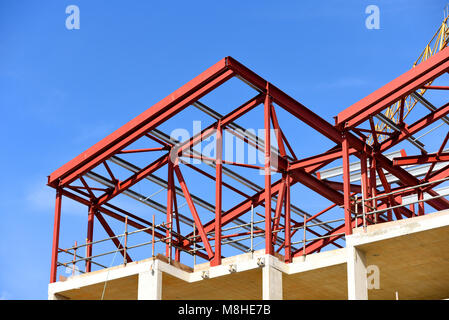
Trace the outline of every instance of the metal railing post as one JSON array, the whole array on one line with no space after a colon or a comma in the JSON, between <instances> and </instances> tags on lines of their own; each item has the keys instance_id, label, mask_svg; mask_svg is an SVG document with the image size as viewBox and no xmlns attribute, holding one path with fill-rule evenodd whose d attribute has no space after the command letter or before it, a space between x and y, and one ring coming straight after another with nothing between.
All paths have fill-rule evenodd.
<instances>
[{"instance_id":1,"label":"metal railing post","mask_svg":"<svg viewBox=\"0 0 449 320\"><path fill-rule=\"evenodd\" d=\"M155 253L155 217L153 213L152 222L152 256L154 259Z\"/></svg>"},{"instance_id":2,"label":"metal railing post","mask_svg":"<svg viewBox=\"0 0 449 320\"><path fill-rule=\"evenodd\" d=\"M127 263L127 247L128 233L127 229L128 221L128 216L125 216L125 224L124 241L124 250L123 257L124 265L128 264Z\"/></svg>"},{"instance_id":3,"label":"metal railing post","mask_svg":"<svg viewBox=\"0 0 449 320\"><path fill-rule=\"evenodd\" d=\"M171 213L169 229L169 236L170 234L169 243L169 258L168 260L170 265L172 258L172 228L173 222L172 224L173 214Z\"/></svg>"},{"instance_id":4,"label":"metal railing post","mask_svg":"<svg viewBox=\"0 0 449 320\"><path fill-rule=\"evenodd\" d=\"M75 273L76 263L76 257L77 245L77 241L75 241L74 244L74 251L72 263L73 264L72 269L72 277Z\"/></svg>"},{"instance_id":5,"label":"metal railing post","mask_svg":"<svg viewBox=\"0 0 449 320\"><path fill-rule=\"evenodd\" d=\"M305 257L306 253L306 231L307 217L304 213L303 218L304 216L303 229L303 257Z\"/></svg>"},{"instance_id":6,"label":"metal railing post","mask_svg":"<svg viewBox=\"0 0 449 320\"><path fill-rule=\"evenodd\" d=\"M254 209L252 204L251 206L251 220L250 224L251 228L251 235L250 239L251 239L250 245L251 255L251 259L253 259L254 253L253 245L254 239Z\"/></svg>"},{"instance_id":7,"label":"metal railing post","mask_svg":"<svg viewBox=\"0 0 449 320\"><path fill-rule=\"evenodd\" d=\"M196 264L196 232L195 223L193 223L193 253L194 263L194 267Z\"/></svg>"}]
</instances>

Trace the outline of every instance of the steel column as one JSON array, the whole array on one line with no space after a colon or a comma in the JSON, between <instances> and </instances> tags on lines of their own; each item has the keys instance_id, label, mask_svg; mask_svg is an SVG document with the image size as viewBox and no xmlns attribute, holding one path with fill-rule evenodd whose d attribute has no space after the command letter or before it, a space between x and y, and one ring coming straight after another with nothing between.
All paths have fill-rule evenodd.
<instances>
[{"instance_id":1,"label":"steel column","mask_svg":"<svg viewBox=\"0 0 449 320\"><path fill-rule=\"evenodd\" d=\"M343 186L344 195L345 229L345 234L348 235L352 234L351 220L352 220L351 208L350 191L350 182L349 159L349 147L347 138L345 134L343 134L342 144L343 166L343 180L344 188Z\"/></svg>"},{"instance_id":2,"label":"steel column","mask_svg":"<svg viewBox=\"0 0 449 320\"><path fill-rule=\"evenodd\" d=\"M286 181L286 185L285 206L285 258L285 262L288 263L292 262L291 240L291 221L290 200L290 178L291 177L287 176Z\"/></svg>"},{"instance_id":3,"label":"steel column","mask_svg":"<svg viewBox=\"0 0 449 320\"><path fill-rule=\"evenodd\" d=\"M89 208L88 215L88 220L87 233L86 242L89 242L88 243L93 241L93 237L94 219L96 209L91 205ZM92 257L92 244L88 244L86 247L86 258ZM92 260L88 259L86 261L86 272L90 272L91 270L91 261Z\"/></svg>"},{"instance_id":4,"label":"steel column","mask_svg":"<svg viewBox=\"0 0 449 320\"><path fill-rule=\"evenodd\" d=\"M222 210L222 150L223 146L222 135L222 126L221 121L218 121L216 133L216 166L215 201L215 252L213 260L211 262L211 266L216 266L221 264L221 248L222 230L221 232L222 224L221 220Z\"/></svg>"},{"instance_id":5,"label":"steel column","mask_svg":"<svg viewBox=\"0 0 449 320\"><path fill-rule=\"evenodd\" d=\"M422 201L424 198L424 193L420 190L418 190L418 200L422 202L419 202L418 205L418 215L421 216L425 214L424 205L424 201Z\"/></svg>"},{"instance_id":6,"label":"steel column","mask_svg":"<svg viewBox=\"0 0 449 320\"><path fill-rule=\"evenodd\" d=\"M272 238L271 221L271 158L271 150L270 129L271 99L269 95L269 84L267 84L267 93L265 97L264 108L264 118L265 140L265 172L264 170L265 178L265 192L264 196L265 210L265 250L266 254L273 254Z\"/></svg>"},{"instance_id":7,"label":"steel column","mask_svg":"<svg viewBox=\"0 0 449 320\"><path fill-rule=\"evenodd\" d=\"M62 194L62 190L59 188L56 189L55 212L54 219L53 238L52 253L51 270L50 279L50 283L56 282L57 272L58 255L59 247L59 238L60 224L61 210Z\"/></svg>"},{"instance_id":8,"label":"steel column","mask_svg":"<svg viewBox=\"0 0 449 320\"><path fill-rule=\"evenodd\" d=\"M171 243L172 241L173 217L173 202L174 188L173 163L171 158L168 161L167 192L167 205L166 220L167 226L166 235L167 239L166 246L166 256L170 261L172 257Z\"/></svg>"}]
</instances>

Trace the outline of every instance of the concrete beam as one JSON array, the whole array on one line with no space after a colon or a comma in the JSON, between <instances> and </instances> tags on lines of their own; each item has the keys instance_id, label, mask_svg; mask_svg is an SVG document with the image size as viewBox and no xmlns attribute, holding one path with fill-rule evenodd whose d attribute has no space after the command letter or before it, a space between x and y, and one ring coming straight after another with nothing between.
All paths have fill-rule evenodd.
<instances>
[{"instance_id":1,"label":"concrete beam","mask_svg":"<svg viewBox=\"0 0 449 320\"><path fill-rule=\"evenodd\" d=\"M155 261L155 263L151 269L147 271L139 273L138 276L138 300L162 300L162 271L159 270L158 265L158 261Z\"/></svg>"},{"instance_id":2,"label":"concrete beam","mask_svg":"<svg viewBox=\"0 0 449 320\"><path fill-rule=\"evenodd\" d=\"M48 293L48 300L69 300L69 299L59 294L54 293L50 291Z\"/></svg>"},{"instance_id":3,"label":"concrete beam","mask_svg":"<svg viewBox=\"0 0 449 320\"><path fill-rule=\"evenodd\" d=\"M411 219L404 219L397 221L368 226L365 233L362 228L354 229L354 233L346 238L346 242L347 246L360 246L366 244L409 235L412 234L437 229L443 227L449 226L449 210L446 210L433 213L429 213L423 216L415 217Z\"/></svg>"},{"instance_id":4,"label":"concrete beam","mask_svg":"<svg viewBox=\"0 0 449 320\"><path fill-rule=\"evenodd\" d=\"M273 261L273 257L266 254L265 258L262 275L263 279L262 278L263 286L263 300L283 300L282 277L282 273L279 269L275 268Z\"/></svg>"},{"instance_id":5,"label":"concrete beam","mask_svg":"<svg viewBox=\"0 0 449 320\"><path fill-rule=\"evenodd\" d=\"M367 275L367 268L366 259L364 253L360 250L353 246L349 246L347 249L347 272L348 294L348 300L368 300Z\"/></svg>"}]
</instances>

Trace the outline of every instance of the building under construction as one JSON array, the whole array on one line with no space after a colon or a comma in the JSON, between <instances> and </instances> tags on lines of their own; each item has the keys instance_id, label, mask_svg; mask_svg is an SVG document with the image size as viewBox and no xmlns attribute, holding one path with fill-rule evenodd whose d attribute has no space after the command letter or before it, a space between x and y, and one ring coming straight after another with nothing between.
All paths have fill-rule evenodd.
<instances>
[{"instance_id":1,"label":"building under construction","mask_svg":"<svg viewBox=\"0 0 449 320\"><path fill-rule=\"evenodd\" d=\"M447 100L449 69L448 27L446 18L411 69L336 115L335 122L330 123L271 83L231 57L226 57L123 126L52 173L48 178L48 185L56 190L56 196L49 299L448 299L449 293L449 151L446 147L449 137L449 104ZM76 202L85 208L88 226L80 230L86 240L68 245L59 226L64 220L64 201ZM189 126L192 119L200 120L205 126L187 138L180 139L171 133L182 124ZM253 163L246 157L230 156L227 147L230 140L248 152L253 151L263 160ZM317 154L307 154L305 140L312 139L312 132L326 149ZM217 101L229 98L224 112L207 102L215 93ZM214 150L213 155L200 147L206 140ZM307 201L314 202L314 207L304 208ZM262 135L248 128L262 128Z\"/></svg>"}]
</instances>

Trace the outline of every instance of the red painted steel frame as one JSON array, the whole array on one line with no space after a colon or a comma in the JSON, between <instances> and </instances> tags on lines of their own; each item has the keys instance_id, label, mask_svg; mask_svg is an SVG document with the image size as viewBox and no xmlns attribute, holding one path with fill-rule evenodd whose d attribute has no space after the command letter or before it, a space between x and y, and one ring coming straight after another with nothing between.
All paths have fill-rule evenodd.
<instances>
[{"instance_id":1,"label":"red painted steel frame","mask_svg":"<svg viewBox=\"0 0 449 320\"><path fill-rule=\"evenodd\" d=\"M215 210L215 249L214 258L211 263L212 266L216 266L221 264L221 245L220 245L222 238L221 224L222 204L222 151L223 147L222 134L222 126L221 121L218 121L216 135L216 183Z\"/></svg>"},{"instance_id":2,"label":"red painted steel frame","mask_svg":"<svg viewBox=\"0 0 449 320\"><path fill-rule=\"evenodd\" d=\"M410 165L418 164L433 163L449 161L449 153L444 153L438 154L434 153L436 154L431 154L415 156L398 157L393 160L393 164L397 166Z\"/></svg>"},{"instance_id":3,"label":"red painted steel frame","mask_svg":"<svg viewBox=\"0 0 449 320\"><path fill-rule=\"evenodd\" d=\"M62 190L58 188L56 191L55 212L54 220L53 243L52 250L51 273L50 278L50 282L56 282L57 272L58 253L59 247L59 234L60 228L61 208L62 194Z\"/></svg>"},{"instance_id":4,"label":"red painted steel frame","mask_svg":"<svg viewBox=\"0 0 449 320\"><path fill-rule=\"evenodd\" d=\"M332 125L314 113L303 105L232 58L226 57L186 84L48 176L48 185L57 189L50 282L56 281L61 210L61 199L63 195L89 207L87 241L93 242L94 216L98 219L111 238L114 234L101 213L140 229L154 224L108 203L115 197L129 190L135 184L167 165L167 192L166 225L170 228L154 234L159 239L165 239L166 255L171 259L172 252L171 243L175 245L175 259L179 261L181 250L190 250L193 241L199 242L205 247L195 253L215 266L220 265L222 257L222 240L238 235L249 234L244 232L232 235L222 235L222 228L256 207L264 204L264 229L258 228L255 233L264 233L266 254L274 254L275 246L279 246L277 251L284 249L286 262L291 262L293 257L319 251L329 244L341 247L336 241L352 233L352 228L364 222L353 217L354 210L363 208L370 212L401 203L402 197L415 192L421 200L425 191L432 196L439 195L432 189L442 177L448 177L449 166L434 172L430 168L423 182L436 181L434 185L412 191L405 188L423 183L408 172L400 165L431 163L449 160L449 154L441 152L449 135L445 139L438 153L416 156L401 157L391 161L382 153L438 120L449 114L449 102L409 126L401 120L400 132L387 134L387 139L380 143L377 139L378 132L374 128L372 118L393 103L404 100L407 95L421 88L434 79L449 71L449 49L444 49L435 55L337 115L336 125ZM237 188L223 181L223 164L260 168L223 160L223 130L228 130L231 123L263 103L265 136L264 149L265 162L264 166L265 178L264 188L252 195L248 195ZM258 95L224 116L192 138L177 145L170 144L153 135L151 131L233 77L237 77L258 91ZM191 165L186 166L215 181L215 218L203 224L196 209L194 198L190 193L180 167L181 157L197 143L216 133L216 158L205 159L215 164L215 177ZM275 104L306 124L334 143L334 147L323 153L308 158L298 159L282 130L276 115ZM304 222L299 223L291 218L291 186L299 183L334 203L329 208L308 218L304 214ZM344 224L328 229L324 235L311 228L307 231L319 237L298 249L292 249L292 238L300 227L331 209L342 205L344 212ZM118 180L106 161L116 154L150 152L167 150L167 153L122 181ZM176 177L196 226L194 241L193 234L181 235L176 197L174 175ZM83 177L99 165L104 166L114 186L106 189L90 187ZM322 180L318 170L338 159L343 159L343 182ZM222 187L243 195L245 199L224 212ZM350 156L358 157L361 161L361 185L350 184ZM127 150L125 148L142 137L147 137L162 145L162 147ZM389 185L383 170L399 179L398 185L407 192L400 192L394 196L384 194L396 189ZM449 208L449 201L441 196L425 202L438 210ZM389 221L393 216L377 212L372 215L369 223ZM394 209L396 219L414 216L413 212L406 208ZM280 153L272 152L270 130L273 126ZM354 204L353 196L360 193L364 199L381 196L377 199ZM282 179L272 182L271 175L273 171L282 172ZM364 133L373 133L374 145L368 145ZM177 235L173 235L173 213L177 224ZM383 190L377 190L376 177L381 179ZM372 123L370 129L357 127L366 122ZM284 230L285 240L278 242L280 230ZM424 214L424 201L419 204L419 214ZM92 256L92 245L87 245L87 257ZM260 147L244 137L239 137L254 147ZM91 271L91 261L86 259L86 271ZM70 185L79 179L83 186ZM272 209L272 200L277 197L276 207ZM192 153L186 156L194 158L202 158ZM114 244L120 249L120 244L115 238ZM94 192L104 191L99 197ZM213 239L207 236L214 232ZM127 252L127 261L132 261ZM277 162L277 169L271 166Z\"/></svg>"},{"instance_id":5,"label":"red painted steel frame","mask_svg":"<svg viewBox=\"0 0 449 320\"><path fill-rule=\"evenodd\" d=\"M271 224L272 226L271 211L271 201L272 197L271 188L271 139L270 135L271 129L270 123L271 121L270 117L271 115L271 99L269 95L269 86L267 83L267 92L264 104L264 118L265 140L265 190L264 195L265 217L265 252L268 254L273 254L272 237L272 232Z\"/></svg>"}]
</instances>

